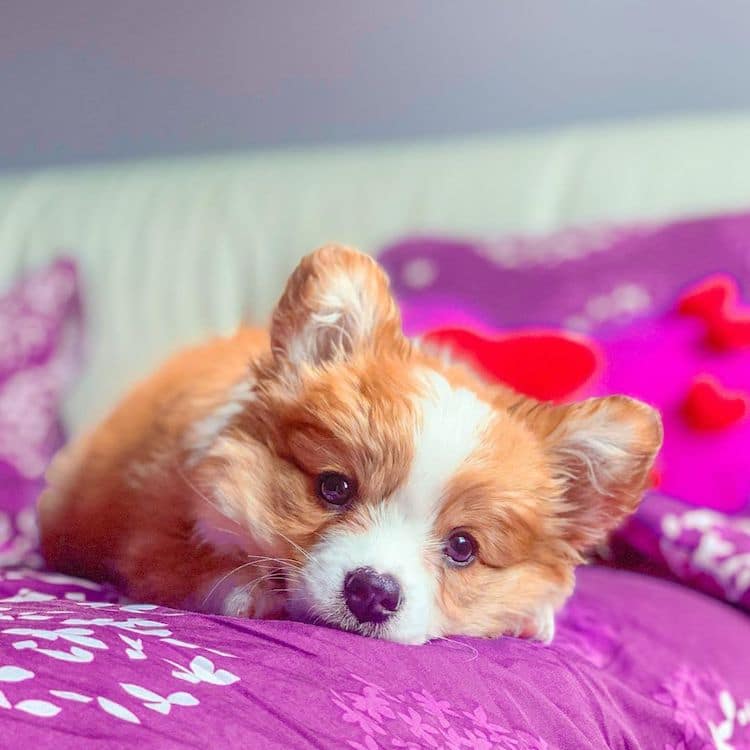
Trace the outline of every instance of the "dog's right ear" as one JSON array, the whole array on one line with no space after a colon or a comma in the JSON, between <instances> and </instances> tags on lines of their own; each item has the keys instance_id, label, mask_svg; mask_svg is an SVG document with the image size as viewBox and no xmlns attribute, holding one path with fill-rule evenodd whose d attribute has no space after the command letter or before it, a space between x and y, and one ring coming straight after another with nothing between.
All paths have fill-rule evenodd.
<instances>
[{"instance_id":1,"label":"dog's right ear","mask_svg":"<svg viewBox=\"0 0 750 750\"><path fill-rule=\"evenodd\" d=\"M577 550L584 551L602 542L612 530L636 509L648 484L650 472L663 440L663 429L659 412L644 403L624 396L608 396L571 404L551 405L529 400L526 415L527 422L543 439L554 473L565 489L557 513L564 535Z\"/></svg>"},{"instance_id":2,"label":"dog's right ear","mask_svg":"<svg viewBox=\"0 0 750 750\"><path fill-rule=\"evenodd\" d=\"M344 246L327 245L304 257L291 276L272 317L271 330L271 346L275 358L296 366L303 364L314 366L345 358L365 347L376 348L383 343L402 338L400 314L389 289L388 278L380 266L369 256Z\"/></svg>"}]
</instances>

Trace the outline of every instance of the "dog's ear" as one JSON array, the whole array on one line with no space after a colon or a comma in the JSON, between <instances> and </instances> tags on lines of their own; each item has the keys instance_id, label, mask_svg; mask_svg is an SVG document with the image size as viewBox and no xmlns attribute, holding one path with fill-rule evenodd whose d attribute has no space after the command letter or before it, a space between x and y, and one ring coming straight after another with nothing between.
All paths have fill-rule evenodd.
<instances>
[{"instance_id":1,"label":"dog's ear","mask_svg":"<svg viewBox=\"0 0 750 750\"><path fill-rule=\"evenodd\" d=\"M376 347L402 339L400 315L389 289L388 277L371 257L344 246L330 245L321 248L303 258L291 276L272 317L271 330L271 345L275 358L296 366L303 364L315 366L346 357L364 347Z\"/></svg>"},{"instance_id":2,"label":"dog's ear","mask_svg":"<svg viewBox=\"0 0 750 750\"><path fill-rule=\"evenodd\" d=\"M648 483L654 460L662 444L663 430L659 413L644 403L622 396L609 396L567 405L554 406L538 403L527 410L527 417L532 427L543 439L554 473L563 488L558 516L565 537L579 552L603 542L609 533L637 508Z\"/></svg>"}]
</instances>

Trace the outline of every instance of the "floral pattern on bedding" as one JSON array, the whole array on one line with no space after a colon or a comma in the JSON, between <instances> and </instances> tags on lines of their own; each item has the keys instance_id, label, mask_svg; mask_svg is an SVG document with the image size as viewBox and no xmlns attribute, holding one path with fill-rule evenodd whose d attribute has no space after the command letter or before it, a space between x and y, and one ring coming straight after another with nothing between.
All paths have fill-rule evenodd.
<instances>
[{"instance_id":1,"label":"floral pattern on bedding","mask_svg":"<svg viewBox=\"0 0 750 750\"><path fill-rule=\"evenodd\" d=\"M81 363L82 321L76 269L71 261L60 259L24 277L0 298L0 566L19 564L40 566L42 562L38 554L34 504L43 484L43 474L52 456L62 443L63 433L60 418L61 401Z\"/></svg>"},{"instance_id":2,"label":"floral pattern on bedding","mask_svg":"<svg viewBox=\"0 0 750 750\"><path fill-rule=\"evenodd\" d=\"M60 574L21 569L3 571L4 586L11 587L13 593L0 599L0 653L16 652L16 664L0 665L0 707L42 718L54 718L72 704L82 704L120 721L138 725L144 708L166 716L175 711L200 705L195 686L227 687L240 679L224 665L236 655L197 642L175 637L174 622L187 614L150 605L125 603L108 587ZM117 661L142 662L151 659L147 682L161 681L162 693L141 683L117 680ZM66 668L62 665L85 665L96 674L94 689L87 689L60 678ZM29 658L37 659L46 668L37 672L17 662L33 666ZM48 677L42 690L38 689L38 677L46 671Z\"/></svg>"},{"instance_id":3,"label":"floral pattern on bedding","mask_svg":"<svg viewBox=\"0 0 750 750\"><path fill-rule=\"evenodd\" d=\"M578 590L559 620L558 636L551 647L519 640L442 639L420 647L407 647L301 623L262 622L184 612L122 601L109 586L30 569L6 569L0 576L0 731L43 748L122 747L134 744L163 748L235 747L302 748L461 748L513 750L628 747L740 750L750 747L750 677L741 658L750 637L749 620L730 608L665 581L604 568L581 569Z\"/></svg>"},{"instance_id":4,"label":"floral pattern on bedding","mask_svg":"<svg viewBox=\"0 0 750 750\"><path fill-rule=\"evenodd\" d=\"M750 612L750 515L731 516L704 508L695 508L658 493L649 493L635 517L619 531L613 542L614 553L620 564L668 577Z\"/></svg>"}]
</instances>

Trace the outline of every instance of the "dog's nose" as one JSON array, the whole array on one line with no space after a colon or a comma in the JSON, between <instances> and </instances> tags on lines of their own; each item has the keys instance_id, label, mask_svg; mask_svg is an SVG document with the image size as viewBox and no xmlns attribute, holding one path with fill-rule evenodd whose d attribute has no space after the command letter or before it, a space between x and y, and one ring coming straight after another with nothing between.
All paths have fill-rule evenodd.
<instances>
[{"instance_id":1,"label":"dog's nose","mask_svg":"<svg viewBox=\"0 0 750 750\"><path fill-rule=\"evenodd\" d=\"M398 610L401 603L401 589L397 580L391 575L379 573L368 567L363 567L350 572L345 579L343 593L348 608L360 623L382 623Z\"/></svg>"}]
</instances>

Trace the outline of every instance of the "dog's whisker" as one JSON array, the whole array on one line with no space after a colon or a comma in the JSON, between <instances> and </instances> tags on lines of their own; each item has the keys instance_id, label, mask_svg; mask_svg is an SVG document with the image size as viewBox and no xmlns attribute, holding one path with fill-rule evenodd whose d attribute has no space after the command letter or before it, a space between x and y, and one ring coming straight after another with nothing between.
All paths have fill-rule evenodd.
<instances>
[{"instance_id":1,"label":"dog's whisker","mask_svg":"<svg viewBox=\"0 0 750 750\"><path fill-rule=\"evenodd\" d=\"M204 607L216 589L230 577L234 574L249 567L256 565L256 561L250 561L237 566L222 576L217 580L203 599L201 606Z\"/></svg>"},{"instance_id":2,"label":"dog's whisker","mask_svg":"<svg viewBox=\"0 0 750 750\"><path fill-rule=\"evenodd\" d=\"M298 564L297 561L290 558L285 558L277 557L266 555L257 555L247 554L246 557L248 558L268 560L274 560L280 562L285 562L289 563Z\"/></svg>"},{"instance_id":3,"label":"dog's whisker","mask_svg":"<svg viewBox=\"0 0 750 750\"><path fill-rule=\"evenodd\" d=\"M262 583L273 578L275 576L279 574L275 570L274 572L268 573L256 579L245 586L242 590L249 598L257 587Z\"/></svg>"},{"instance_id":4,"label":"dog's whisker","mask_svg":"<svg viewBox=\"0 0 750 750\"><path fill-rule=\"evenodd\" d=\"M322 565L316 558L311 555L299 545L279 531L277 529L276 533L283 539L288 542L291 546L302 554L305 558L319 566L323 570L324 570Z\"/></svg>"},{"instance_id":5,"label":"dog's whisker","mask_svg":"<svg viewBox=\"0 0 750 750\"><path fill-rule=\"evenodd\" d=\"M223 515L222 510L214 498L212 498L202 491L188 476L178 464L176 464L175 469L177 473L187 485L192 490L202 499Z\"/></svg>"},{"instance_id":6,"label":"dog's whisker","mask_svg":"<svg viewBox=\"0 0 750 750\"><path fill-rule=\"evenodd\" d=\"M235 573L253 564L251 561L240 565L231 570L217 580L202 600L201 607L205 607L210 598L222 583Z\"/></svg>"},{"instance_id":7,"label":"dog's whisker","mask_svg":"<svg viewBox=\"0 0 750 750\"><path fill-rule=\"evenodd\" d=\"M467 643L443 636L437 636L436 640L443 641L460 649L468 650L473 655L466 661L469 662L478 659L479 655L479 651L474 647Z\"/></svg>"}]
</instances>

